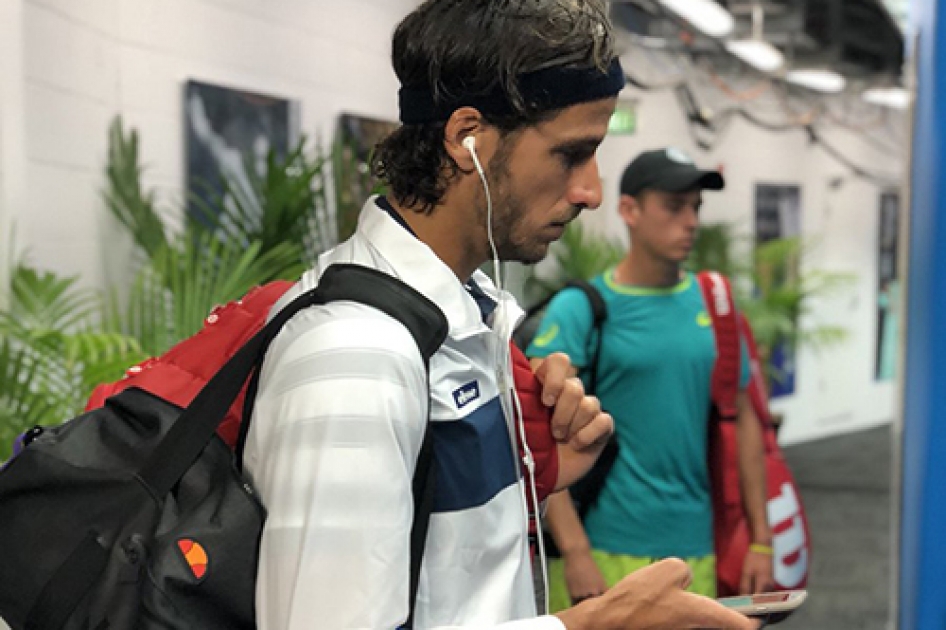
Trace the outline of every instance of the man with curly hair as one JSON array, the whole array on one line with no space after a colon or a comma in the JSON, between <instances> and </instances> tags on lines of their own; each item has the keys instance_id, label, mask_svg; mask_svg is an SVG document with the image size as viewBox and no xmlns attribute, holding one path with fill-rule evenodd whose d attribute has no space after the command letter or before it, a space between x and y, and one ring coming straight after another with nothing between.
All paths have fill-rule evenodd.
<instances>
[{"instance_id":1,"label":"man with curly hair","mask_svg":"<svg viewBox=\"0 0 946 630\"><path fill-rule=\"evenodd\" d=\"M354 303L336 302L302 311L289 322L271 346L260 380L244 461L269 512L261 542L256 614L261 630L316 628L487 628L550 630L725 627L749 630L758 624L684 588L690 578L686 565L671 559L631 576L604 595L553 616L536 616L527 535L527 491L533 466L528 453L520 463L515 439L524 432L512 387L509 336L521 312L513 298L477 269L489 259L537 262L581 210L601 204L601 186L595 157L624 81L604 0L428 0L401 22L393 36L393 66L400 83L400 128L379 146L374 167L391 192L367 201L354 237L323 256L281 303L316 285L323 270L336 261L366 265L403 280L440 307L449 323L448 337L430 360L429 375L408 330L382 313ZM613 428L611 419L574 379L550 388L552 366L537 369L558 447L560 478L590 465ZM437 484L416 599L409 589L409 537L412 519L411 479L429 415Z\"/></svg>"}]
</instances>

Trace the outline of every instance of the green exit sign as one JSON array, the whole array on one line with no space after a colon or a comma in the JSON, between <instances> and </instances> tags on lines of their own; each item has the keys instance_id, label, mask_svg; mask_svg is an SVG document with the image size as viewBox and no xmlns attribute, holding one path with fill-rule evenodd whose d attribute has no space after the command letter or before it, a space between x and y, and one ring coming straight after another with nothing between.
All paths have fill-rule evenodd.
<instances>
[{"instance_id":1,"label":"green exit sign","mask_svg":"<svg viewBox=\"0 0 946 630\"><path fill-rule=\"evenodd\" d=\"M636 102L631 102L623 101L618 103L609 123L608 133L619 135L631 135L636 132L637 120Z\"/></svg>"}]
</instances>

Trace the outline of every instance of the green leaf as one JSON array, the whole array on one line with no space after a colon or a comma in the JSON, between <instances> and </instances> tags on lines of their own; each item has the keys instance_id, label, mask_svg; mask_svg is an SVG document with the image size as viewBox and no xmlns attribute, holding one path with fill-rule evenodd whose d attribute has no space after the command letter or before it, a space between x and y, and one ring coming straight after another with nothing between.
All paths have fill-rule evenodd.
<instances>
[{"instance_id":1,"label":"green leaf","mask_svg":"<svg viewBox=\"0 0 946 630\"><path fill-rule=\"evenodd\" d=\"M103 194L107 207L115 218L128 230L134 241L145 254L150 256L167 245L166 230L165 224L155 207L155 195L153 191L143 191L141 183L143 168L139 162L138 139L137 131L133 130L126 133L120 117L116 117L109 128L108 158L106 168L106 177L107 185Z\"/></svg>"}]
</instances>

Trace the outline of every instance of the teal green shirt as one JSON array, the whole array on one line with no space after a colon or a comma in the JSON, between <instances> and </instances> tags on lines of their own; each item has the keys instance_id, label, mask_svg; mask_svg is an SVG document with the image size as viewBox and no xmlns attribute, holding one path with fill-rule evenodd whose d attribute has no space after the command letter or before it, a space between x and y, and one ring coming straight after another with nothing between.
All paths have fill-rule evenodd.
<instances>
[{"instance_id":1,"label":"teal green shirt","mask_svg":"<svg viewBox=\"0 0 946 630\"><path fill-rule=\"evenodd\" d=\"M717 352L710 318L697 279L690 273L675 288L649 289L617 285L611 270L591 281L603 296L609 314L602 328L603 340L599 359L597 393L603 408L614 416L620 454L593 509L588 514L584 523L593 548L625 555L698 557L713 553L711 497L706 459L711 376ZM579 289L568 289L557 295L549 305L538 332L526 353L531 357L543 357L558 351L567 353L587 384L588 366L595 349L591 309L586 297ZM743 345L741 384L744 388L749 378L748 359Z\"/></svg>"}]
</instances>

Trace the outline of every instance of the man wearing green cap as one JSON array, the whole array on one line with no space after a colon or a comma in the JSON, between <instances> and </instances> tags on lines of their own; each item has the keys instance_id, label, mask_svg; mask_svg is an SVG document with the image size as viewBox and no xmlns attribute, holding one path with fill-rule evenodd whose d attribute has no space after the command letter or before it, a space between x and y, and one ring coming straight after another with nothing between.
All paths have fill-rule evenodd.
<instances>
[{"instance_id":1,"label":"man wearing green cap","mask_svg":"<svg viewBox=\"0 0 946 630\"><path fill-rule=\"evenodd\" d=\"M708 418L711 378L717 351L711 322L697 278L682 269L695 241L703 190L721 190L725 183L719 172L699 169L685 153L673 147L643 152L628 165L621 180L619 212L630 233L631 248L622 261L591 282L604 298L607 311L599 345L588 298L579 289L564 290L552 301L527 355L536 360L558 351L568 354L580 375L585 376L596 360L596 392L603 407L614 417L619 453L595 502L581 522L566 491L551 497L546 520L563 557L550 566L552 610L600 593L634 570L667 556L685 558L695 575L690 589L711 596L715 595L715 559L713 555L713 524L707 456ZM772 583L771 533L766 518L764 459L759 425L743 391L749 380L748 361L743 353L738 415L739 461L752 546L743 568L741 590L748 593L768 590Z\"/></svg>"}]
</instances>

